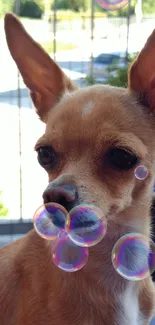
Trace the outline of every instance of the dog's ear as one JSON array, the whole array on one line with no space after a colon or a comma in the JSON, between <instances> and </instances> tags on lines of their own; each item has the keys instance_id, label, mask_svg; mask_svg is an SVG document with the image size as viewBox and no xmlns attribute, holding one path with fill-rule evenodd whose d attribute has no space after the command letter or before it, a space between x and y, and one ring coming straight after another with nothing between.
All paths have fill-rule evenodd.
<instances>
[{"instance_id":1,"label":"dog's ear","mask_svg":"<svg viewBox=\"0 0 155 325\"><path fill-rule=\"evenodd\" d=\"M16 63L26 85L30 90L32 99L36 108L38 114L43 121L46 122L47 114L50 109L58 102L61 96L66 90L72 91L77 88L71 81L63 72L60 68L50 57L42 48L38 43L34 41L26 31L23 26L15 15L8 13L5 17L5 29L8 46L12 56Z\"/></svg>"},{"instance_id":2,"label":"dog's ear","mask_svg":"<svg viewBox=\"0 0 155 325\"><path fill-rule=\"evenodd\" d=\"M138 93L139 99L141 103L155 111L155 30L154 30L151 35L148 39L144 47L141 51L136 59L131 66L128 79L129 89L133 91Z\"/></svg>"}]
</instances>

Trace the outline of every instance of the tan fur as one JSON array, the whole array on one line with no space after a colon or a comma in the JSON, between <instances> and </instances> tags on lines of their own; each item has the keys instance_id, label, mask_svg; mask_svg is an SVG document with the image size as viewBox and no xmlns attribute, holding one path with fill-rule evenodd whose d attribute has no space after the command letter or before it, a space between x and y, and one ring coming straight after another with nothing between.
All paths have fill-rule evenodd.
<instances>
[{"instance_id":1,"label":"tan fur","mask_svg":"<svg viewBox=\"0 0 155 325\"><path fill-rule=\"evenodd\" d=\"M150 221L150 208L153 182L155 173L155 117L153 113L153 105L149 105L155 100L153 88L144 82L143 63L147 62L148 70L155 76L154 58L155 52L155 31L151 36L146 46L131 69L129 76L129 89L98 85L84 89L77 89L58 67L30 37L14 15L8 14L5 19L6 35L10 51L22 74L26 84L29 88L38 113L41 119L46 122L46 133L37 141L36 148L43 144L53 146L55 150L61 153L61 158L55 170L49 174L49 182L56 180L66 183L74 182L78 189L81 202L94 203L98 205L108 222L107 234L101 243L90 249L90 255L87 265L80 271L73 273L66 273L57 268L52 262L50 249L51 243L39 237L34 230L18 241L7 246L0 250L0 324L7 325L29 325L33 324L42 325L122 325L121 318L125 319L122 308L124 293L129 283L118 275L114 270L111 261L111 252L115 243L120 236L131 231L137 231L149 236L151 232ZM113 145L124 147L136 153L149 171L149 177L144 181L139 181L135 179L133 170L119 172L103 163L105 152ZM148 325L153 314L155 299L155 292L151 278L133 284L133 292L138 301L143 325ZM91 101L92 107L88 114L84 113L85 108ZM149 107L142 107L141 101L145 92L145 104ZM125 320L123 324L131 325ZM140 89L140 82L144 86Z\"/></svg>"}]
</instances>

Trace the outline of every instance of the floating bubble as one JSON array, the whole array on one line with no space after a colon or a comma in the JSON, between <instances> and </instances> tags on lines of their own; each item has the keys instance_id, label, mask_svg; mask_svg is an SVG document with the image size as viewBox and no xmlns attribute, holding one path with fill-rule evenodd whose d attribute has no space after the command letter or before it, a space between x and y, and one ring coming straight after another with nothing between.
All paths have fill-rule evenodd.
<instances>
[{"instance_id":1,"label":"floating bubble","mask_svg":"<svg viewBox=\"0 0 155 325\"><path fill-rule=\"evenodd\" d=\"M117 10L122 8L128 4L129 0L96 0L98 4L98 5L107 10L112 11Z\"/></svg>"},{"instance_id":2,"label":"floating bubble","mask_svg":"<svg viewBox=\"0 0 155 325\"><path fill-rule=\"evenodd\" d=\"M74 272L79 270L84 267L87 262L89 253L88 252L88 248L84 247L77 246L68 236L68 233L65 231L63 231L59 233L59 238L56 239L52 246L52 256L54 264L61 269L67 272Z\"/></svg>"},{"instance_id":3,"label":"floating bubble","mask_svg":"<svg viewBox=\"0 0 155 325\"><path fill-rule=\"evenodd\" d=\"M76 244L83 247L90 247L95 245L101 241L105 235L106 233L107 225L106 221L103 217L103 215L101 211L95 206L85 204L81 204L72 209L69 214L69 218L67 222L66 228L68 232L70 239Z\"/></svg>"},{"instance_id":4,"label":"floating bubble","mask_svg":"<svg viewBox=\"0 0 155 325\"><path fill-rule=\"evenodd\" d=\"M151 241L145 236L139 233L130 233L120 238L116 243L113 249L112 254L112 262L115 269L122 277L128 280L138 281L146 278L152 274L155 269L155 244Z\"/></svg>"},{"instance_id":5,"label":"floating bubble","mask_svg":"<svg viewBox=\"0 0 155 325\"><path fill-rule=\"evenodd\" d=\"M55 240L61 230L65 228L67 217L68 212L60 205L56 203L46 203L48 204L43 205L39 208L37 210L34 215L33 220L34 227L39 236L48 240Z\"/></svg>"},{"instance_id":6,"label":"floating bubble","mask_svg":"<svg viewBox=\"0 0 155 325\"><path fill-rule=\"evenodd\" d=\"M146 179L148 175L148 171L147 167L143 166L145 165L141 165L137 167L134 172L135 177L139 180L145 180Z\"/></svg>"}]
</instances>

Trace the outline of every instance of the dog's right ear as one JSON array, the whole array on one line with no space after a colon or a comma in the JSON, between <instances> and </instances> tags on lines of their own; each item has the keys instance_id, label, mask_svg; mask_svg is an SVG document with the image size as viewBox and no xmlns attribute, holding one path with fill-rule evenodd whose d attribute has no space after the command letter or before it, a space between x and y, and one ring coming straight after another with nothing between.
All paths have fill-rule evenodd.
<instances>
[{"instance_id":1,"label":"dog's right ear","mask_svg":"<svg viewBox=\"0 0 155 325\"><path fill-rule=\"evenodd\" d=\"M46 122L47 118L48 111L58 102L62 95L66 90L72 91L77 88L71 81L63 72L60 68L50 57L42 48L38 43L34 41L26 31L23 26L15 15L11 14L6 14L5 19L5 28L7 43L12 56L17 65L25 83L30 90L32 99L36 108L37 112L40 117L42 121Z\"/></svg>"},{"instance_id":2,"label":"dog's right ear","mask_svg":"<svg viewBox=\"0 0 155 325\"><path fill-rule=\"evenodd\" d=\"M155 112L155 30L154 30L148 39L145 45L141 51L136 59L131 66L129 72L128 81L129 85L129 89L137 93L140 102L151 109L151 110Z\"/></svg>"}]
</instances>

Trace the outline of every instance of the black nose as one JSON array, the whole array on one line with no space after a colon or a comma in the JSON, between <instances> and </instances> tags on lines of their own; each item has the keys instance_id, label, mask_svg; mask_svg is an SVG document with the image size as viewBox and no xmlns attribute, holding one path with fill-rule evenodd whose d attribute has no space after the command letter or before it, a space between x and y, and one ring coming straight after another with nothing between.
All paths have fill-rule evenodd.
<instances>
[{"instance_id":1,"label":"black nose","mask_svg":"<svg viewBox=\"0 0 155 325\"><path fill-rule=\"evenodd\" d=\"M69 211L71 209L77 204L78 200L78 195L76 186L72 185L55 185L51 183L48 186L44 192L43 195L44 203L54 202L58 203L64 207L65 209Z\"/></svg>"}]
</instances>

